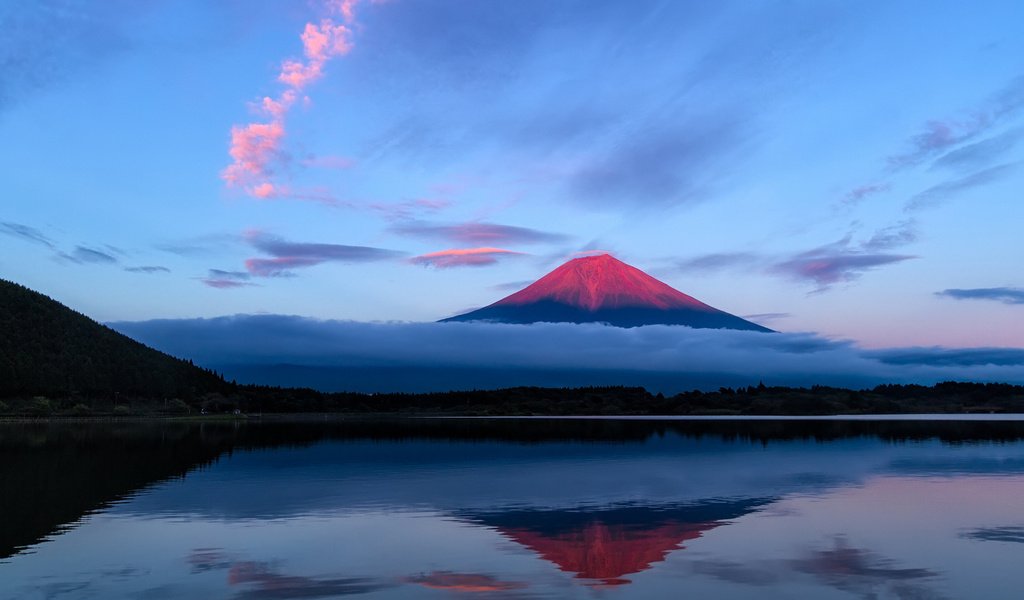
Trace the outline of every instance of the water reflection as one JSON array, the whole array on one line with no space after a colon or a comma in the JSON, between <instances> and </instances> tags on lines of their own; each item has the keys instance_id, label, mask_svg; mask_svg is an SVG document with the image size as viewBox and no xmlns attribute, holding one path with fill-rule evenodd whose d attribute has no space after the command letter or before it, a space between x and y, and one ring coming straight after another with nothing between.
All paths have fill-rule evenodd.
<instances>
[{"instance_id":1,"label":"water reflection","mask_svg":"<svg viewBox=\"0 0 1024 600\"><path fill-rule=\"evenodd\" d=\"M625 576L648 570L655 563L662 562L670 552L683 548L685 542L698 539L702 534L769 503L770 499L748 499L736 501L711 500L692 505L672 506L610 506L595 510L517 510L468 516L471 520L493 528L507 538L534 552L563 571L569 573L591 585L613 586L631 583Z\"/></svg>"},{"instance_id":2,"label":"water reflection","mask_svg":"<svg viewBox=\"0 0 1024 600\"><path fill-rule=\"evenodd\" d=\"M708 597L881 598L1004 597L1008 583L1024 584L1018 565L1024 558L1024 531L1018 507L1024 492L1024 426L1017 423L822 423L683 423L441 420L437 421L197 426L0 426L3 522L0 526L0 598L312 598L331 597L428 598L446 594L504 597Z\"/></svg>"}]
</instances>

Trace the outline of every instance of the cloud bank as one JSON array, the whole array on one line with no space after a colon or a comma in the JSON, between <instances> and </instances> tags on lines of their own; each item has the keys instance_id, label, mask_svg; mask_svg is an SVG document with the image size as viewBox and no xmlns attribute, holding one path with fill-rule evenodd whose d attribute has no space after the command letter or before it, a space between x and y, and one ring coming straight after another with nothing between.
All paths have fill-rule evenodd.
<instances>
[{"instance_id":1,"label":"cloud bank","mask_svg":"<svg viewBox=\"0 0 1024 600\"><path fill-rule=\"evenodd\" d=\"M971 349L919 348L866 351L849 342L829 340L812 334L763 333L727 330L697 330L675 326L650 326L627 329L592 324L390 323L327 321L281 315L240 315L206 319L162 320L110 323L116 330L163 351L222 371L229 377L248 382L371 392L465 389L527 385L583 386L588 385L641 385L664 393L752 384L762 381L769 385L830 385L868 387L882 383L932 383L947 380L1004 381L1024 384L1024 349Z\"/></svg>"}]
</instances>

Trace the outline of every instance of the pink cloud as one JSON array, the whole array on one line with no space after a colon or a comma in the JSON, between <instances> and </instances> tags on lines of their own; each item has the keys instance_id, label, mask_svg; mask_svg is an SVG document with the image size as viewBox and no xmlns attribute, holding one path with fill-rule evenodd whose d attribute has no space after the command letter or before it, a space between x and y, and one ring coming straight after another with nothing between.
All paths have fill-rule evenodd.
<instances>
[{"instance_id":1,"label":"pink cloud","mask_svg":"<svg viewBox=\"0 0 1024 600\"><path fill-rule=\"evenodd\" d=\"M254 186L270 175L270 164L279 152L280 143L285 133L282 122L276 121L269 123L251 123L247 125L233 127L231 133L231 145L229 153L234 160L233 164L226 168L221 176L232 186Z\"/></svg>"},{"instance_id":2,"label":"pink cloud","mask_svg":"<svg viewBox=\"0 0 1024 600\"><path fill-rule=\"evenodd\" d=\"M522 256L522 253L500 248L486 247L478 248L450 249L417 256L409 259L411 263L428 267L441 268L447 268L469 266L484 266L495 264L501 258L511 256Z\"/></svg>"},{"instance_id":3,"label":"pink cloud","mask_svg":"<svg viewBox=\"0 0 1024 600\"><path fill-rule=\"evenodd\" d=\"M241 188L250 195L264 199L281 196L281 190L270 181L273 174L272 165L284 155L282 147L285 136L285 119L300 90L323 75L324 65L333 57L347 54L353 47L354 10L359 0L333 0L324 4L328 11L342 15L343 23L336 23L330 18L321 19L320 23L307 23L300 37L306 61L290 59L283 61L278 80L288 88L276 98L264 97L257 107L270 118L270 122L260 122L232 127L229 154L234 161L220 174L228 186ZM304 101L309 102L308 96L304 96Z\"/></svg>"},{"instance_id":4,"label":"pink cloud","mask_svg":"<svg viewBox=\"0 0 1024 600\"><path fill-rule=\"evenodd\" d=\"M281 121L296 99L296 92L293 90L285 90L278 99L268 97L264 97L260 103L259 108L274 119L275 123Z\"/></svg>"}]
</instances>

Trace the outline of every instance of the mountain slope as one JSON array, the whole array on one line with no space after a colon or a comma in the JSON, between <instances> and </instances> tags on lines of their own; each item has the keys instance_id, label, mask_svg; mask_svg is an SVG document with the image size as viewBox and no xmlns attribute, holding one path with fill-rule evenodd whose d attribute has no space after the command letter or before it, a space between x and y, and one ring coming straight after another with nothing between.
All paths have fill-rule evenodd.
<instances>
[{"instance_id":1,"label":"mountain slope","mask_svg":"<svg viewBox=\"0 0 1024 600\"><path fill-rule=\"evenodd\" d=\"M112 398L118 395L154 398L180 398L186 400L208 392L225 390L229 385L213 373L145 346L74 311L44 295L12 282L0 280L0 397L79 394L88 397Z\"/></svg>"},{"instance_id":2,"label":"mountain slope","mask_svg":"<svg viewBox=\"0 0 1024 600\"><path fill-rule=\"evenodd\" d=\"M524 289L481 309L442 321L486 321L511 323L558 322L602 322L621 327L631 327L655 324L684 325L697 328L721 328L765 331L770 330L710 306L677 290L637 269L606 254L570 260Z\"/></svg>"}]
</instances>

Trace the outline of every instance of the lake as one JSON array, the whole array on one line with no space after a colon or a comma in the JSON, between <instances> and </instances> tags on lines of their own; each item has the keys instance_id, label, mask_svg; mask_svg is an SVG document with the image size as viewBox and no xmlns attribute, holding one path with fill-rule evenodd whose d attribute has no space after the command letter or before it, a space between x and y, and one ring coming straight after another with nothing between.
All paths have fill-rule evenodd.
<instances>
[{"instance_id":1,"label":"lake","mask_svg":"<svg viewBox=\"0 0 1024 600\"><path fill-rule=\"evenodd\" d=\"M1018 421L824 420L415 419L376 421L332 420L317 421L166 423L153 422L0 424L0 599L147 598L635 598L1018 598L1024 579L1024 423Z\"/></svg>"}]
</instances>

